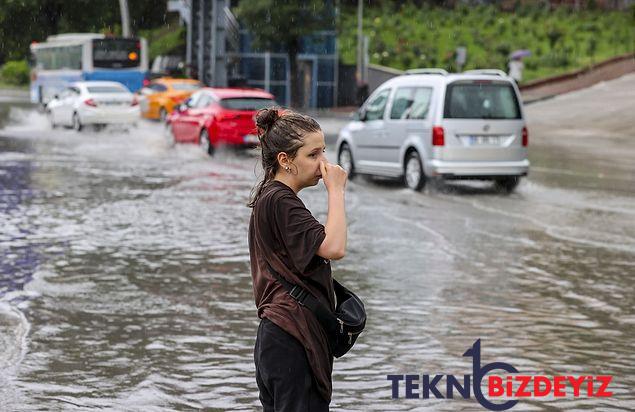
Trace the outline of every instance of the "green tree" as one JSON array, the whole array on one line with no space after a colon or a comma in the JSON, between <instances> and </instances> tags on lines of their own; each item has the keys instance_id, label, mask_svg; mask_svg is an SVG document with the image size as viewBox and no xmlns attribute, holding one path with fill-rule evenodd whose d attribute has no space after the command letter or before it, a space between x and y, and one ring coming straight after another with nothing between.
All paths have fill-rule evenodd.
<instances>
[{"instance_id":1,"label":"green tree","mask_svg":"<svg viewBox=\"0 0 635 412\"><path fill-rule=\"evenodd\" d=\"M308 0L300 2L291 0L241 0L236 11L237 17L253 35L254 47L262 49L273 49L280 46L284 47L288 55L290 67L291 104L294 108L302 106L300 83L298 76L298 66L297 57L299 52L302 37L312 34L316 31L334 27L334 16L331 8L326 5L324 1Z\"/></svg>"},{"instance_id":2,"label":"green tree","mask_svg":"<svg viewBox=\"0 0 635 412\"><path fill-rule=\"evenodd\" d=\"M29 46L32 41L44 41L48 35L71 32L117 32L121 22L118 0L0 0L0 64L8 60L21 60L27 57L29 52ZM166 21L167 3L153 0L129 0L130 19L133 33L141 29L148 29L163 25Z\"/></svg>"}]
</instances>

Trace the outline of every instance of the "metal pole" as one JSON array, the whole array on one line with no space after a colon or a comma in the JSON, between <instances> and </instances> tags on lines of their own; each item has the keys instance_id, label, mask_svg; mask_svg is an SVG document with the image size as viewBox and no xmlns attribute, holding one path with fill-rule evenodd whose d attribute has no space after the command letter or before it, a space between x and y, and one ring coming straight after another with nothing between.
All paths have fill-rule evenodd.
<instances>
[{"instance_id":1,"label":"metal pole","mask_svg":"<svg viewBox=\"0 0 635 412\"><path fill-rule=\"evenodd\" d=\"M127 0L119 0L122 25L122 36L126 38L130 37L130 22L128 4Z\"/></svg>"},{"instance_id":2,"label":"metal pole","mask_svg":"<svg viewBox=\"0 0 635 412\"><path fill-rule=\"evenodd\" d=\"M363 65L363 35L362 31L363 5L363 0L358 0L357 31L357 61L356 74L358 85L363 79L362 67Z\"/></svg>"}]
</instances>

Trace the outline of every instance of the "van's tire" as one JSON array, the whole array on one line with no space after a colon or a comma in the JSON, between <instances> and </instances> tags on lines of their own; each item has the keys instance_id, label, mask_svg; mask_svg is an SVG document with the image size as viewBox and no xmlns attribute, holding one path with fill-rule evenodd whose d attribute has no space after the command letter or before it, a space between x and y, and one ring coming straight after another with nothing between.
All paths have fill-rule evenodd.
<instances>
[{"instance_id":1,"label":"van's tire","mask_svg":"<svg viewBox=\"0 0 635 412\"><path fill-rule=\"evenodd\" d=\"M72 126L75 131L80 132L83 128L83 126L80 119L78 114L76 113L73 114L72 122L73 126Z\"/></svg>"},{"instance_id":2,"label":"van's tire","mask_svg":"<svg viewBox=\"0 0 635 412\"><path fill-rule=\"evenodd\" d=\"M352 153L347 143L343 143L340 148L338 155L338 164L346 171L348 175L348 179L353 179L355 175L355 170L353 158Z\"/></svg>"},{"instance_id":3,"label":"van's tire","mask_svg":"<svg viewBox=\"0 0 635 412\"><path fill-rule=\"evenodd\" d=\"M204 152L209 155L212 156L214 155L215 149L213 145L212 145L210 141L208 132L206 128L203 128L200 133L199 138L199 145Z\"/></svg>"},{"instance_id":4,"label":"van's tire","mask_svg":"<svg viewBox=\"0 0 635 412\"><path fill-rule=\"evenodd\" d=\"M504 177L495 179L495 186L506 193L510 193L514 191L517 186L520 182L520 176L510 176L508 177Z\"/></svg>"},{"instance_id":5,"label":"van's tire","mask_svg":"<svg viewBox=\"0 0 635 412\"><path fill-rule=\"evenodd\" d=\"M406 156L404 164L404 182L407 187L415 191L421 191L424 187L426 183L426 178L420 156L416 150L411 150Z\"/></svg>"}]
</instances>

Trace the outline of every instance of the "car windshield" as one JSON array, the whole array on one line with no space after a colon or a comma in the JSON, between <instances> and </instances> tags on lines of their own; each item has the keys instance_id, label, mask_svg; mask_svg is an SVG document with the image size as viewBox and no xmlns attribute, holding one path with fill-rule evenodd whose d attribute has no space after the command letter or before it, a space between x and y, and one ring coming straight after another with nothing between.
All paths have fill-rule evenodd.
<instances>
[{"instance_id":1,"label":"car windshield","mask_svg":"<svg viewBox=\"0 0 635 412\"><path fill-rule=\"evenodd\" d=\"M121 87L113 86L89 86L91 87L87 87L88 92L92 94L114 93L128 93L128 90L125 89Z\"/></svg>"},{"instance_id":2,"label":"car windshield","mask_svg":"<svg viewBox=\"0 0 635 412\"><path fill-rule=\"evenodd\" d=\"M248 97L246 98L229 98L220 100L220 104L223 108L233 110L250 110L248 111L258 110L269 107L278 105L274 100L265 98L258 98Z\"/></svg>"},{"instance_id":3,"label":"car windshield","mask_svg":"<svg viewBox=\"0 0 635 412\"><path fill-rule=\"evenodd\" d=\"M520 119L521 117L519 106L513 87L507 83L494 83L490 81L478 81L474 82L459 82L448 85L445 100L444 118L470 119Z\"/></svg>"},{"instance_id":4,"label":"car windshield","mask_svg":"<svg viewBox=\"0 0 635 412\"><path fill-rule=\"evenodd\" d=\"M190 91L197 90L202 87L201 86L200 84L196 83L174 83L171 85L174 90L181 91Z\"/></svg>"}]
</instances>

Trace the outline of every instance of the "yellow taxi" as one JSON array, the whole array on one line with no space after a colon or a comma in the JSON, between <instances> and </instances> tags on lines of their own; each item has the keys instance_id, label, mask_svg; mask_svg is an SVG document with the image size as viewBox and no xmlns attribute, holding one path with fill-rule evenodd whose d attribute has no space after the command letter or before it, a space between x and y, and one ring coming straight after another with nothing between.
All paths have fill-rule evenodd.
<instances>
[{"instance_id":1,"label":"yellow taxi","mask_svg":"<svg viewBox=\"0 0 635 412\"><path fill-rule=\"evenodd\" d=\"M140 91L140 107L142 117L153 119L158 119L165 121L168 114L172 113L175 107L181 103L193 93L202 87L201 83L197 80L191 79L183 79L163 77L152 81Z\"/></svg>"}]
</instances>

